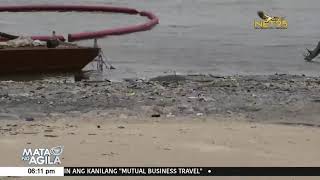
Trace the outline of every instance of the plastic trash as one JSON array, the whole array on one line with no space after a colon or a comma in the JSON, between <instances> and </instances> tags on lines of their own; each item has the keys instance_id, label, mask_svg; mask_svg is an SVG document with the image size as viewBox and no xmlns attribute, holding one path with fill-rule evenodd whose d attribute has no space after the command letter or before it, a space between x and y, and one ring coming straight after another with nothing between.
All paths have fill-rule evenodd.
<instances>
[{"instance_id":1,"label":"plastic trash","mask_svg":"<svg viewBox=\"0 0 320 180\"><path fill-rule=\"evenodd\" d=\"M48 44L44 41L36 40L34 42L33 40L33 44L32 42L33 46L37 47L40 46L45 46Z\"/></svg>"},{"instance_id":2,"label":"plastic trash","mask_svg":"<svg viewBox=\"0 0 320 180\"><path fill-rule=\"evenodd\" d=\"M45 41L35 40L34 40L30 37L19 37L19 38L12 40L11 40L4 42L0 42L0 48L5 48L9 47L13 48L24 47L33 47L46 46L47 43Z\"/></svg>"},{"instance_id":3,"label":"plastic trash","mask_svg":"<svg viewBox=\"0 0 320 180\"><path fill-rule=\"evenodd\" d=\"M6 42L0 42L0 49L3 48L9 47L8 43Z\"/></svg>"},{"instance_id":4,"label":"plastic trash","mask_svg":"<svg viewBox=\"0 0 320 180\"><path fill-rule=\"evenodd\" d=\"M32 46L33 44L33 39L32 41L31 37L24 37L22 36L18 38L13 40L7 41L7 44L10 46L8 47L18 48L16 47L21 47Z\"/></svg>"}]
</instances>

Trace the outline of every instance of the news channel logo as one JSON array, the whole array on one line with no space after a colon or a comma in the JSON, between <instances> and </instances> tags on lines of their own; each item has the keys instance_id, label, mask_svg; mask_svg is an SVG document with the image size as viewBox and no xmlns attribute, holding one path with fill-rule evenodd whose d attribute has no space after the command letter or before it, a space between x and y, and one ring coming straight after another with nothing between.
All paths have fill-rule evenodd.
<instances>
[{"instance_id":1,"label":"news channel logo","mask_svg":"<svg viewBox=\"0 0 320 180\"><path fill-rule=\"evenodd\" d=\"M288 21L285 17L271 16L267 14L263 11L258 11L258 13L257 13L260 18L260 20L254 20L254 28L257 29L288 29Z\"/></svg>"},{"instance_id":2,"label":"news channel logo","mask_svg":"<svg viewBox=\"0 0 320 180\"><path fill-rule=\"evenodd\" d=\"M24 149L22 155L22 160L27 162L30 165L60 165L61 163L61 161L60 156L62 155L64 148L64 146L57 146L55 147L50 148L52 149L46 148L39 148L35 149L27 148Z\"/></svg>"}]
</instances>

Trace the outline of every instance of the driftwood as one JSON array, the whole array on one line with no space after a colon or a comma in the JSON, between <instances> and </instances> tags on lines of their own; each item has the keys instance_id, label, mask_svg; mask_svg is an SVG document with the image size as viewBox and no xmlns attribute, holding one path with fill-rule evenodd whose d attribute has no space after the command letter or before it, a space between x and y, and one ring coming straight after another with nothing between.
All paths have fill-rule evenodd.
<instances>
[{"instance_id":1,"label":"driftwood","mask_svg":"<svg viewBox=\"0 0 320 180\"><path fill-rule=\"evenodd\" d=\"M307 53L309 54L305 55L305 60L310 61L319 55L320 51L320 42L319 42L316 48L313 50L312 51L308 49L305 49L309 52Z\"/></svg>"},{"instance_id":2,"label":"driftwood","mask_svg":"<svg viewBox=\"0 0 320 180\"><path fill-rule=\"evenodd\" d=\"M0 32L0 37L2 37L9 40L17 39L19 36L11 35L6 33Z\"/></svg>"}]
</instances>

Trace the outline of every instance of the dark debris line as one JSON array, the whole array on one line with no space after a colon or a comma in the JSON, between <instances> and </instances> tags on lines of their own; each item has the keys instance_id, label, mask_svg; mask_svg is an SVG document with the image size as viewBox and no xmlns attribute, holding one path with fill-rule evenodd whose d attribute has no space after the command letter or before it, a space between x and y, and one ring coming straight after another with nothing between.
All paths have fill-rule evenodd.
<instances>
[{"instance_id":1,"label":"dark debris line","mask_svg":"<svg viewBox=\"0 0 320 180\"><path fill-rule=\"evenodd\" d=\"M42 113L45 117L51 114L62 113L78 112L79 114L95 110L103 112L111 115L118 116L119 113L134 116L145 116L150 117L154 115L167 117L165 115L184 116L194 116L198 115L213 116L216 114L229 115L241 113L255 120L284 119L293 118L312 122L316 121L315 115L320 114L320 79L317 77L310 77L290 75L252 76L229 76L225 77L224 76L167 76L154 78L149 81L137 80L129 80L122 82L78 82L74 83L41 81L27 82L0 82L0 119L11 118L32 117Z\"/></svg>"}]
</instances>

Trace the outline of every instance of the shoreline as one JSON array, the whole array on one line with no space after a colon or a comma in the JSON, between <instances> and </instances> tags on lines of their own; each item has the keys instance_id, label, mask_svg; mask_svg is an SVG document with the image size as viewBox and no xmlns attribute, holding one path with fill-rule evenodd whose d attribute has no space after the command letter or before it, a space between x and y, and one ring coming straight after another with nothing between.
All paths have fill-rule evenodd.
<instances>
[{"instance_id":1,"label":"shoreline","mask_svg":"<svg viewBox=\"0 0 320 180\"><path fill-rule=\"evenodd\" d=\"M91 114L98 117L109 118L153 118L192 117L214 117L218 116L225 117L236 116L245 117L248 121L311 126L320 127L320 122L318 121L320 104L320 78L295 75L266 75L234 76L192 75L186 76L174 75L154 77L149 80L131 79L126 79L122 82L96 81L85 81L77 82L46 80L40 81L17 82L13 81L0 81L0 120L56 119L62 117L79 117L83 114Z\"/></svg>"}]
</instances>

